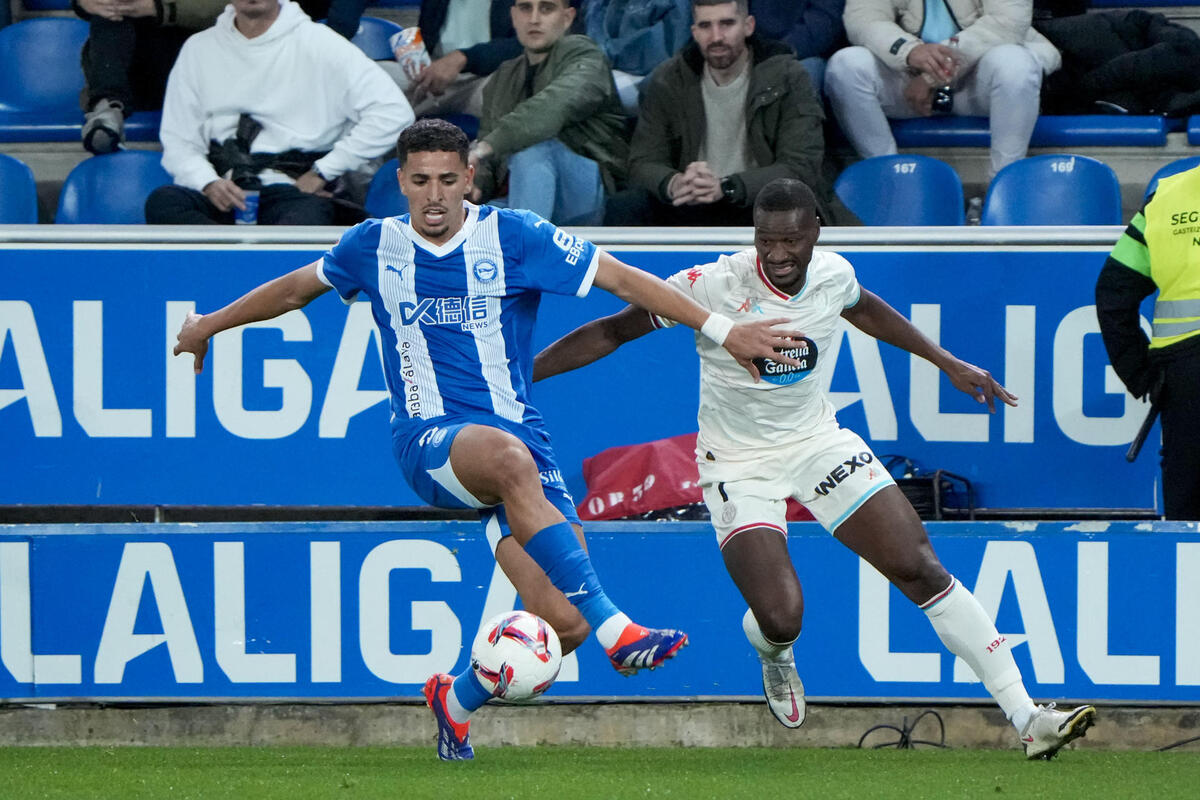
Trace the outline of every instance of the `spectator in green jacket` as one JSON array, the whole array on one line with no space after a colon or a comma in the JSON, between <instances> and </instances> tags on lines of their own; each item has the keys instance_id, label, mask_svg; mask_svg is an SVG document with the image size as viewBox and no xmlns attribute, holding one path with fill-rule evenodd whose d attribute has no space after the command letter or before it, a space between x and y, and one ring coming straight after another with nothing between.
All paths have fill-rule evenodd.
<instances>
[{"instance_id":1,"label":"spectator in green jacket","mask_svg":"<svg viewBox=\"0 0 1200 800\"><path fill-rule=\"evenodd\" d=\"M484 90L479 137L470 150L470 160L476 171L470 199L476 203L503 196L507 185L507 205L534 211L558 225L588 225L601 223L606 198L623 179L627 148L624 138L624 120L609 63L598 46L585 36L567 34L576 17L575 0L515 0L510 14L524 53L498 67Z\"/></svg>"},{"instance_id":2,"label":"spectator in green jacket","mask_svg":"<svg viewBox=\"0 0 1200 800\"><path fill-rule=\"evenodd\" d=\"M813 188L823 224L851 224L857 221L833 196L830 180L824 175L823 111L804 68L786 43L756 38L754 17L748 14L747 0L693 0L692 41L654 72L643 89L640 115L632 141L629 165L631 190L609 204L609 224L752 226L754 202L760 189L775 178L797 178Z\"/></svg>"}]
</instances>

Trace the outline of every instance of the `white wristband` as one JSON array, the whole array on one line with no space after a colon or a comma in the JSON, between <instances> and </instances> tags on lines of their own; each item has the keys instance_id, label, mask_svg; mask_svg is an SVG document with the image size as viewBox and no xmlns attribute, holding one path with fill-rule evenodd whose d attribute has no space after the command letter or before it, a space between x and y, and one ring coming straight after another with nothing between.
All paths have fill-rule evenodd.
<instances>
[{"instance_id":1,"label":"white wristband","mask_svg":"<svg viewBox=\"0 0 1200 800\"><path fill-rule=\"evenodd\" d=\"M710 339L718 345L723 345L729 333L734 326L734 322L728 318L716 313L711 313L700 329L700 333Z\"/></svg>"}]
</instances>

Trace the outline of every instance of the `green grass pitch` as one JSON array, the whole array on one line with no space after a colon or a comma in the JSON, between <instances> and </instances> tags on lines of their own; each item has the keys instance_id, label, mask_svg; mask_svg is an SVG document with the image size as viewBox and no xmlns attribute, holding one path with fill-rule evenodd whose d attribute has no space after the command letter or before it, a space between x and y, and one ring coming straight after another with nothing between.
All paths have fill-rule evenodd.
<instances>
[{"instance_id":1,"label":"green grass pitch","mask_svg":"<svg viewBox=\"0 0 1200 800\"><path fill-rule=\"evenodd\" d=\"M1195 798L1200 796L1200 752L1108 752L1081 750L1064 752L1052 762L1026 762L1018 751L803 749L624 749L561 747L479 748L474 763L438 763L431 748L103 748L0 748L0 792L5 800L32 798L83 800L150 798L249 798L254 800L324 798L414 800L421 798L552 798L680 798L685 800L788 797L831 798L968 798L991 797L1052 798Z\"/></svg>"}]
</instances>

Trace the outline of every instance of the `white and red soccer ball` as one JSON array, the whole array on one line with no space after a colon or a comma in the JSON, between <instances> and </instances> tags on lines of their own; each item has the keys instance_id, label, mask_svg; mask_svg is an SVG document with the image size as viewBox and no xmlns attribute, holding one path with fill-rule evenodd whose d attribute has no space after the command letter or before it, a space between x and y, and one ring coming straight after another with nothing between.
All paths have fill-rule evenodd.
<instances>
[{"instance_id":1,"label":"white and red soccer ball","mask_svg":"<svg viewBox=\"0 0 1200 800\"><path fill-rule=\"evenodd\" d=\"M531 700L544 692L557 678L561 665L562 652L557 634L543 619L529 612L517 610L505 612L492 618L482 626L472 645L471 666L481 684L495 697L513 701Z\"/></svg>"}]
</instances>

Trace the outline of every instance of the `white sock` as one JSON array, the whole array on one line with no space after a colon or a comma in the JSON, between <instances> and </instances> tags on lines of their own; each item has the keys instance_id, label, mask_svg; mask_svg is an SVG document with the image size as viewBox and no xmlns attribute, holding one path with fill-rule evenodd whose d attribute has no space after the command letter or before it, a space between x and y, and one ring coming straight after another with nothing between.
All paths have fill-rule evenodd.
<instances>
[{"instance_id":1,"label":"white sock","mask_svg":"<svg viewBox=\"0 0 1200 800\"><path fill-rule=\"evenodd\" d=\"M616 645L627 626L633 623L631 619L621 611L606 620L596 629L595 633L598 641L606 651L611 649Z\"/></svg>"},{"instance_id":2,"label":"white sock","mask_svg":"<svg viewBox=\"0 0 1200 800\"><path fill-rule=\"evenodd\" d=\"M765 661L792 661L792 645L794 641L782 644L769 641L762 632L752 611L748 608L742 620L742 628L748 640L759 654L761 659Z\"/></svg>"},{"instance_id":3,"label":"white sock","mask_svg":"<svg viewBox=\"0 0 1200 800\"><path fill-rule=\"evenodd\" d=\"M995 699L1019 733L1034 711L1035 707L1024 686L1007 641L1000 634L971 592L952 577L950 587L921 605L937 634L947 649L965 661Z\"/></svg>"},{"instance_id":4,"label":"white sock","mask_svg":"<svg viewBox=\"0 0 1200 800\"><path fill-rule=\"evenodd\" d=\"M472 712L463 707L454 689L452 684L446 697L446 711L450 718L455 722L461 724L466 723L470 718Z\"/></svg>"}]
</instances>

